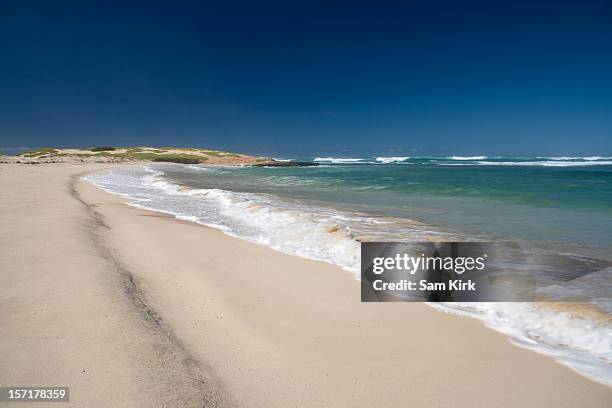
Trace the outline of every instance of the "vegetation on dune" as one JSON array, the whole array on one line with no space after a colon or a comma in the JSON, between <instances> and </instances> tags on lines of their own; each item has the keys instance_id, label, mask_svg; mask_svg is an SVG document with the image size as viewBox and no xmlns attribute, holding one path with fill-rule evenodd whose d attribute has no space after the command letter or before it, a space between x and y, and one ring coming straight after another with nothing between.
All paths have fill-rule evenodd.
<instances>
[{"instance_id":1,"label":"vegetation on dune","mask_svg":"<svg viewBox=\"0 0 612 408\"><path fill-rule=\"evenodd\" d=\"M177 151L192 151L198 153L204 154L210 156L214 156L219 157L217 156L232 157L242 157L246 155L241 154L228 152L219 150L200 148L194 148L174 147L166 146L153 150L149 150L152 151L158 150L161 152L170 150Z\"/></svg>"},{"instance_id":2,"label":"vegetation on dune","mask_svg":"<svg viewBox=\"0 0 612 408\"><path fill-rule=\"evenodd\" d=\"M159 148L145 147L116 147L103 145L84 149L66 149L44 148L22 153L21 156L34 158L49 155L68 157L70 156L83 158L98 157L140 160L158 162L167 162L189 164L194 164L201 163L213 158L236 158L247 157L242 154L199 148L193 148L163 147Z\"/></svg>"},{"instance_id":3,"label":"vegetation on dune","mask_svg":"<svg viewBox=\"0 0 612 408\"><path fill-rule=\"evenodd\" d=\"M115 148L111 146L99 146L95 147L88 149L93 152L113 151L115 150Z\"/></svg>"},{"instance_id":4,"label":"vegetation on dune","mask_svg":"<svg viewBox=\"0 0 612 408\"><path fill-rule=\"evenodd\" d=\"M128 152L124 153L112 153L108 156L122 158L160 162L170 162L188 164L196 164L207 160L207 157L197 156L190 154L177 154L167 153L163 154L151 152Z\"/></svg>"},{"instance_id":5,"label":"vegetation on dune","mask_svg":"<svg viewBox=\"0 0 612 408\"><path fill-rule=\"evenodd\" d=\"M23 153L19 156L28 157L37 157L48 154L55 154L59 152L56 149L52 148L42 148L40 149L34 150Z\"/></svg>"},{"instance_id":6,"label":"vegetation on dune","mask_svg":"<svg viewBox=\"0 0 612 408\"><path fill-rule=\"evenodd\" d=\"M151 161L158 162L168 162L186 164L198 164L204 162L209 158L203 157L199 157L192 155L187 155L169 154L167 155L156 155Z\"/></svg>"}]
</instances>

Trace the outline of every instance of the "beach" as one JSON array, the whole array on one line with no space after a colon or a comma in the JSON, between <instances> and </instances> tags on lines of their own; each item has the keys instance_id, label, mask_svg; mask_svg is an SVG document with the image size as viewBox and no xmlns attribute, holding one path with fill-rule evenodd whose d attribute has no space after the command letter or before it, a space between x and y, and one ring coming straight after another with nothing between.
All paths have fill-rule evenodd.
<instances>
[{"instance_id":1,"label":"beach","mask_svg":"<svg viewBox=\"0 0 612 408\"><path fill-rule=\"evenodd\" d=\"M586 378L550 358L512 345L506 336L488 329L481 321L443 313L420 303L360 303L359 284L352 274L335 265L276 252L269 247L231 237L215 229L126 205L126 198L106 193L81 179L85 174L110 168L117 164L0 164L0 198L2 295L0 299L0 385L70 386L70 406L89 407L209 406L280 407L403 407L410 406L433 407L520 407L608 407L612 402L611 388Z\"/></svg>"}]
</instances>

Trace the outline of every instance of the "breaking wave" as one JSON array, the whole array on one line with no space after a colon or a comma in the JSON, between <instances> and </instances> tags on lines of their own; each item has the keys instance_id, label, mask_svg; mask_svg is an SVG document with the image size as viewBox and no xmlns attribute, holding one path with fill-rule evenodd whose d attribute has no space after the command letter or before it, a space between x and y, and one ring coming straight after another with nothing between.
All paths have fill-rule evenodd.
<instances>
[{"instance_id":1,"label":"breaking wave","mask_svg":"<svg viewBox=\"0 0 612 408\"><path fill-rule=\"evenodd\" d=\"M315 157L312 161L316 163L337 165L350 164L395 164L399 163L404 164L437 165L454 166L537 166L550 167L595 166L612 165L612 157L604 156L570 156L548 157L511 157L478 155L478 156L454 156L444 157L419 157L399 156L385 157L387 156L355 158L333 157Z\"/></svg>"},{"instance_id":2,"label":"breaking wave","mask_svg":"<svg viewBox=\"0 0 612 408\"><path fill-rule=\"evenodd\" d=\"M549 161L479 161L467 163L437 163L438 165L457 166L532 166L555 167L570 167L593 166L612 165L612 161L567 161L563 160L555 161Z\"/></svg>"},{"instance_id":3,"label":"breaking wave","mask_svg":"<svg viewBox=\"0 0 612 408\"><path fill-rule=\"evenodd\" d=\"M325 157L317 157L313 159L314 162L321 163L343 164L358 163L368 163L364 160L366 159L358 158L345 158Z\"/></svg>"},{"instance_id":4,"label":"breaking wave","mask_svg":"<svg viewBox=\"0 0 612 408\"><path fill-rule=\"evenodd\" d=\"M451 157L447 157L447 159L452 160L457 160L461 161L466 160L482 160L487 159L487 156L466 156L468 157L460 156L449 156Z\"/></svg>"},{"instance_id":5,"label":"breaking wave","mask_svg":"<svg viewBox=\"0 0 612 408\"><path fill-rule=\"evenodd\" d=\"M411 158L409 157L378 157L377 156L376 161L384 164L402 162L406 160Z\"/></svg>"}]
</instances>

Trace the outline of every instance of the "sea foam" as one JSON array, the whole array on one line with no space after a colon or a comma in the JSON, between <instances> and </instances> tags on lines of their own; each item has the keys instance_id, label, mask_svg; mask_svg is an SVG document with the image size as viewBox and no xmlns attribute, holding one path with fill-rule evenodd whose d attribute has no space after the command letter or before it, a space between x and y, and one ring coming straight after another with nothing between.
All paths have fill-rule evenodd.
<instances>
[{"instance_id":1,"label":"sea foam","mask_svg":"<svg viewBox=\"0 0 612 408\"><path fill-rule=\"evenodd\" d=\"M376 160L378 162L385 164L393 163L402 162L408 159L410 159L410 157L377 157Z\"/></svg>"},{"instance_id":2,"label":"sea foam","mask_svg":"<svg viewBox=\"0 0 612 408\"><path fill-rule=\"evenodd\" d=\"M367 163L364 159L360 158L346 158L326 157L317 157L313 159L313 161L319 163L345 164L347 164Z\"/></svg>"},{"instance_id":3,"label":"sea foam","mask_svg":"<svg viewBox=\"0 0 612 408\"><path fill-rule=\"evenodd\" d=\"M597 161L575 161L563 160L529 161L483 161L479 160L476 161L461 163L439 162L435 163L436 165L451 166L530 166L553 167L571 167L594 166L612 165L612 161L607 161L603 160Z\"/></svg>"},{"instance_id":4,"label":"sea foam","mask_svg":"<svg viewBox=\"0 0 612 408\"><path fill-rule=\"evenodd\" d=\"M487 159L487 156L451 156L447 158L451 160L457 160L461 161L468 160L482 160Z\"/></svg>"}]
</instances>

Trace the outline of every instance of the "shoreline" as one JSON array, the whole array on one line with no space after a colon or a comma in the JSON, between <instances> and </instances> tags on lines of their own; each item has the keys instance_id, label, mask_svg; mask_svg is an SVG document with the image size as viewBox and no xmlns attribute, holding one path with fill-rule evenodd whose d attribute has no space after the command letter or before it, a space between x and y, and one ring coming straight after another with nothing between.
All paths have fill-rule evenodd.
<instances>
[{"instance_id":1,"label":"shoreline","mask_svg":"<svg viewBox=\"0 0 612 408\"><path fill-rule=\"evenodd\" d=\"M188 368L208 379L214 390L200 390L217 396L216 403L242 406L402 406L416 404L423 406L475 406L471 398L478 391L481 406L606 406L612 399L610 388L585 378L548 357L512 345L504 335L486 328L480 321L448 315L421 304L360 304L357 284L351 274L335 266L280 253L266 247L230 237L215 229L126 205L121 198L102 191L75 175L78 170L92 171L117 165L95 166L42 165L21 167L27 171L15 172L12 182L25 184L23 190L36 189L36 175L45 174L54 182L36 201L54 193L53 199L72 207L69 181L71 176L75 192L86 206L75 215L77 227L65 234L76 232L85 220L94 223L89 250L101 258L100 272L114 270L112 286L122 281L123 290L135 297L128 302L132 317L142 305L135 327L149 326L149 333L165 333L172 354L166 356L170 362L178 358L177 374ZM4 265L17 275L22 265L10 250ZM15 294L5 302L10 306L24 296L9 279L7 291ZM88 265L77 259L76 248L63 248L80 269ZM2 348L9 350L19 346L11 336L2 336ZM14 228L20 228L25 215L15 208ZM10 373L17 373L20 363L9 359L2 364L11 367ZM32 247L43 238L39 233L29 236ZM107 258L95 244L96 238L107 249ZM1 384L14 380L0 374ZM122 343L115 346L129 350L129 341ZM138 339L152 337L146 332L134 337ZM85 346L97 344L93 338L85 342ZM42 166L59 170L43 172ZM40 354L47 346L37 344ZM56 191L65 182L66 191ZM150 381L149 386L157 387L157 381ZM77 318L75 325L87 324ZM11 240L2 244L11 249ZM50 382L62 382L59 376ZM25 332L35 330L26 325ZM50 228L56 223L48 219Z\"/></svg>"},{"instance_id":2,"label":"shoreline","mask_svg":"<svg viewBox=\"0 0 612 408\"><path fill-rule=\"evenodd\" d=\"M328 203L320 203L302 198L286 201L281 196L252 193L241 193L212 180L215 189L207 190L183 181L178 177L167 177L167 172L190 170L192 165L182 169L153 166L141 166L128 171L112 172L116 175L93 175L83 178L103 190L121 197L130 206L171 215L175 217L219 230L232 237L260 244L279 252L340 266L359 278L359 242L362 215L367 220L367 212L356 215L360 221L347 223L339 222L323 214L330 212L342 218L352 218L350 208L339 210ZM608 315L585 303L560 304L552 303L517 303L507 304L503 303L470 304L467 308L460 305L430 303L426 305L448 313L480 320L489 328L507 336L513 344L550 357L592 380L611 386L609 359L605 352L607 339L604 318ZM426 240L437 239L442 230L432 225L426 227L428 234ZM402 218L401 225L416 222ZM446 240L460 240L446 234ZM384 219L396 225L397 219ZM410 226L407 234L415 233ZM572 310L569 314L559 310ZM214 170L209 167L201 170Z\"/></svg>"}]
</instances>

